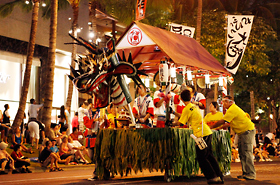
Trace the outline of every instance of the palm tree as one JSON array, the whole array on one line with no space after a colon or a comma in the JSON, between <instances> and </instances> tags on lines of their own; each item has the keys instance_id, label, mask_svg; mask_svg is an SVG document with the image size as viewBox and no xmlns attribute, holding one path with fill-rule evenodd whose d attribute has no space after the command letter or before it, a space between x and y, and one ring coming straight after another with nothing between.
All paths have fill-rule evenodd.
<instances>
[{"instance_id":1,"label":"palm tree","mask_svg":"<svg viewBox=\"0 0 280 185\"><path fill-rule=\"evenodd\" d=\"M67 0L71 6L73 11L72 31L74 37L77 38L77 28L78 22L79 10L79 6L80 0ZM66 106L71 107L72 96L73 92L73 85L70 79L69 80L68 92ZM77 46L78 45L74 44L72 46L72 54L71 59L72 57L71 63L71 65L74 69L75 67L75 63L77 52ZM76 43L75 39L74 41L73 39L73 43ZM72 75L71 69L70 71L71 75Z\"/></svg>"},{"instance_id":2,"label":"palm tree","mask_svg":"<svg viewBox=\"0 0 280 185\"><path fill-rule=\"evenodd\" d=\"M32 18L30 35L28 47L27 52L26 68L25 69L23 84L21 90L21 94L19 103L19 107L15 118L13 124L13 128L20 126L24 117L24 114L26 105L28 90L30 82L31 69L34 52L36 36L38 20L39 6L40 0L33 0L32 13ZM0 16L4 17L8 15L12 12L15 5L21 5L25 8L29 8L23 4L22 1L16 0L14 1L0 6Z\"/></svg>"},{"instance_id":3,"label":"palm tree","mask_svg":"<svg viewBox=\"0 0 280 185\"><path fill-rule=\"evenodd\" d=\"M54 75L55 63L56 46L57 28L57 20L58 4L58 0L51 0L51 14L50 25L49 46L48 58L47 71L47 79L48 79L45 83L44 105L44 106L42 114L42 120L46 125L46 130L47 132L50 127L51 123L51 113L52 109L53 91Z\"/></svg>"}]
</instances>

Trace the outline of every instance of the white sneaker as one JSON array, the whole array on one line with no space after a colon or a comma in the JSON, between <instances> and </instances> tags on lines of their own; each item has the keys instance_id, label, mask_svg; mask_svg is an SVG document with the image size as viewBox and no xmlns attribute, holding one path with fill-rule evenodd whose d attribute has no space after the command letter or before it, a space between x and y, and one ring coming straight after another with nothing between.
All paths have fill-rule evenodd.
<instances>
[{"instance_id":1,"label":"white sneaker","mask_svg":"<svg viewBox=\"0 0 280 185\"><path fill-rule=\"evenodd\" d=\"M264 159L260 159L259 162L261 162L266 161Z\"/></svg>"},{"instance_id":2,"label":"white sneaker","mask_svg":"<svg viewBox=\"0 0 280 185\"><path fill-rule=\"evenodd\" d=\"M234 162L240 162L240 159L238 158L234 160L236 161Z\"/></svg>"},{"instance_id":3,"label":"white sneaker","mask_svg":"<svg viewBox=\"0 0 280 185\"><path fill-rule=\"evenodd\" d=\"M273 160L269 158L267 159L265 160L267 161L271 161Z\"/></svg>"},{"instance_id":4,"label":"white sneaker","mask_svg":"<svg viewBox=\"0 0 280 185\"><path fill-rule=\"evenodd\" d=\"M228 171L226 172L225 172L224 176L227 176L231 174L231 173L232 172Z\"/></svg>"}]
</instances>

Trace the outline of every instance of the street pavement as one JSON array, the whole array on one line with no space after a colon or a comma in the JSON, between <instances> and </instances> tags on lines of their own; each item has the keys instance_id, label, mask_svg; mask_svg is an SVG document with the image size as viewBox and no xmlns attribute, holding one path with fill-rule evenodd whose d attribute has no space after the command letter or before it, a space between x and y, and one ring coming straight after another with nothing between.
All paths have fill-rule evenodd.
<instances>
[{"instance_id":1,"label":"street pavement","mask_svg":"<svg viewBox=\"0 0 280 185\"><path fill-rule=\"evenodd\" d=\"M27 174L16 174L0 175L0 185L23 185L27 184L32 185L68 185L72 184L77 185L88 184L105 185L140 185L144 184L146 185L159 184L182 185L188 184L189 185L198 185L207 184L205 178L201 175L195 176L190 178L184 177L177 177L169 183L165 182L163 178L164 174L159 172L154 172L150 173L149 171L145 170L141 173L129 175L126 177L120 177L119 175L112 179L108 180L103 180L89 181L88 178L90 178L94 169L94 166L86 165L77 165L77 166L64 167L65 171L59 172L44 172L35 170L35 173ZM257 172L257 176L256 180L240 180L235 177L241 174L241 163L232 163L231 168L231 174L225 177L225 184L230 185L271 185L275 185L280 184L280 159L275 159L271 162L256 162L255 167Z\"/></svg>"}]
</instances>

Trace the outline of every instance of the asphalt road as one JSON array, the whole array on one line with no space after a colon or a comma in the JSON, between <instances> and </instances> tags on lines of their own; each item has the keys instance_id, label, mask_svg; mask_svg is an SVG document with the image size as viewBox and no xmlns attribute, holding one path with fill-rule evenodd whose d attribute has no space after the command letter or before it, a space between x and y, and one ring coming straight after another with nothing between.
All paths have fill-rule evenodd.
<instances>
[{"instance_id":1,"label":"asphalt road","mask_svg":"<svg viewBox=\"0 0 280 185\"><path fill-rule=\"evenodd\" d=\"M184 185L186 184L191 185L198 185L207 184L205 178L201 175L196 176L189 179L185 177L178 177L169 183L165 182L163 178L163 173L158 172L154 172L150 173L147 170L141 173L129 175L126 177L121 178L119 175L112 179L105 181L92 181L86 180L92 176L93 169L82 169L80 170L73 170L58 172L45 172L26 174L16 174L0 175L0 185L22 185L26 184L33 185L66 185L75 184L80 185L84 184L109 185L139 185L143 184L147 185L154 184ZM269 162L255 163L255 167L257 172L257 180L240 180L235 177L241 174L241 167L240 163L232 163L231 175L225 177L225 184L232 185L254 184L255 185L273 185L280 184L280 161Z\"/></svg>"}]
</instances>

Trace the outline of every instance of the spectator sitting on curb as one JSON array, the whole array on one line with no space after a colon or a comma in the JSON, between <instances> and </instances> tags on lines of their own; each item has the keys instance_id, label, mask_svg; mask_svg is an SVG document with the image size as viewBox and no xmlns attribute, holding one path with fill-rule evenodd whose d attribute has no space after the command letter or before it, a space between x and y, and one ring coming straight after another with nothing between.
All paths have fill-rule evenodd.
<instances>
[{"instance_id":1,"label":"spectator sitting on curb","mask_svg":"<svg viewBox=\"0 0 280 185\"><path fill-rule=\"evenodd\" d=\"M60 145L62 141L61 142L62 135L59 131L59 129L60 129L58 124L54 123L51 123L51 129L49 131L48 138L51 140L55 139L56 140L58 145Z\"/></svg>"},{"instance_id":2,"label":"spectator sitting on curb","mask_svg":"<svg viewBox=\"0 0 280 185\"><path fill-rule=\"evenodd\" d=\"M27 158L29 157L24 157L21 152L21 145L17 144L14 146L14 150L11 154L11 157L14 159L15 163L15 168L21 168L21 173L31 173L33 172L28 169L28 166L30 166L30 159ZM23 167L24 165L25 167L25 168Z\"/></svg>"},{"instance_id":3,"label":"spectator sitting on curb","mask_svg":"<svg viewBox=\"0 0 280 185\"><path fill-rule=\"evenodd\" d=\"M68 165L70 162L72 158L72 156L67 157L66 159L62 160L59 155L59 150L57 146L56 145L56 140L54 139L50 142L52 142L52 147L49 149L51 149L53 153L55 153L58 158L59 158L58 163Z\"/></svg>"},{"instance_id":4,"label":"spectator sitting on curb","mask_svg":"<svg viewBox=\"0 0 280 185\"><path fill-rule=\"evenodd\" d=\"M5 172L5 168L9 168L12 169L12 173L15 174L15 173L19 173L19 171L15 169L14 165L14 161L12 157L10 155L6 150L6 149L8 145L7 143L6 145L6 143L2 141L0 144L0 160L1 170L0 174L7 174L9 173Z\"/></svg>"},{"instance_id":5,"label":"spectator sitting on curb","mask_svg":"<svg viewBox=\"0 0 280 185\"><path fill-rule=\"evenodd\" d=\"M75 140L73 140L71 136L68 136L68 143L67 145L69 149L70 149L72 154L75 154L76 158L80 157L83 160L84 164L88 164L88 162L85 158L84 155L87 155L89 157L88 151L85 147L81 145L79 141Z\"/></svg>"},{"instance_id":6,"label":"spectator sitting on curb","mask_svg":"<svg viewBox=\"0 0 280 185\"><path fill-rule=\"evenodd\" d=\"M58 157L49 149L52 147L52 143L51 141L47 141L46 143L46 147L43 150L39 156L39 160L40 162L42 167L46 167L50 164L51 165L50 168L50 172L57 171L55 170L62 171L64 170L60 168L59 169L58 162ZM53 166L55 163L55 169Z\"/></svg>"}]
</instances>

